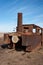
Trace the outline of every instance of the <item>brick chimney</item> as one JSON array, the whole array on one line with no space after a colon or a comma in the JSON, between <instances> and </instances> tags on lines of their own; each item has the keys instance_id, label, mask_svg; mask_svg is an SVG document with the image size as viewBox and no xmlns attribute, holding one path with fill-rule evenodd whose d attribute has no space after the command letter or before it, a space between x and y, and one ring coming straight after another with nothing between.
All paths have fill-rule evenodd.
<instances>
[{"instance_id":1,"label":"brick chimney","mask_svg":"<svg viewBox=\"0 0 43 65\"><path fill-rule=\"evenodd\" d=\"M22 32L22 13L18 13L18 17L17 26L17 32Z\"/></svg>"}]
</instances>

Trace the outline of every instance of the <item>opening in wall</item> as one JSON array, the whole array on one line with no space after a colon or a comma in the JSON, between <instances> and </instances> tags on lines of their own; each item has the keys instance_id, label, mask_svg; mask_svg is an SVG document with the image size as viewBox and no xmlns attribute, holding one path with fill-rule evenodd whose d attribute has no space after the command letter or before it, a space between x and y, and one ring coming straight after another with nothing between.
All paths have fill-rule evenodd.
<instances>
[{"instance_id":1,"label":"opening in wall","mask_svg":"<svg viewBox=\"0 0 43 65\"><path fill-rule=\"evenodd\" d=\"M35 28L32 30L34 34L35 32L36 34L36 29Z\"/></svg>"},{"instance_id":2,"label":"opening in wall","mask_svg":"<svg viewBox=\"0 0 43 65\"><path fill-rule=\"evenodd\" d=\"M30 29L28 27L24 27L24 29Z\"/></svg>"},{"instance_id":3,"label":"opening in wall","mask_svg":"<svg viewBox=\"0 0 43 65\"><path fill-rule=\"evenodd\" d=\"M41 33L42 32L40 28L39 33Z\"/></svg>"}]
</instances>

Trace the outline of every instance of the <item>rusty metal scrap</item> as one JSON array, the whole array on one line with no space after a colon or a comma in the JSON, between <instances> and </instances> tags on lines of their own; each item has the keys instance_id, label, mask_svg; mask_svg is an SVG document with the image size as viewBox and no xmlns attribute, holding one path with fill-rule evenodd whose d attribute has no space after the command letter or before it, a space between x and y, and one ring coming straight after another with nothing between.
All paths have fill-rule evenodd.
<instances>
[{"instance_id":1,"label":"rusty metal scrap","mask_svg":"<svg viewBox=\"0 0 43 65\"><path fill-rule=\"evenodd\" d=\"M7 40L8 38L10 39L11 40L10 38L9 37L11 36L11 37L14 36L18 36L19 40L17 44L19 48L20 44L21 46L25 46L26 47L25 50L27 51L31 51L41 47L42 44L43 46L43 28L40 27L34 24L22 24L22 13L18 13L18 19L17 23L16 32L10 34L10 32L6 37ZM10 40L10 43L12 42ZM8 41L9 43L8 39L7 42ZM12 43L13 44L13 40ZM34 30L36 31L33 31ZM21 39L20 40L20 38L21 38ZM15 40L15 39L14 38L14 40ZM20 41L21 41L21 42L20 43ZM15 43L15 45L16 45L16 44ZM12 45L12 46L13 46L14 45ZM8 36L8 35L9 35L9 36Z\"/></svg>"}]
</instances>

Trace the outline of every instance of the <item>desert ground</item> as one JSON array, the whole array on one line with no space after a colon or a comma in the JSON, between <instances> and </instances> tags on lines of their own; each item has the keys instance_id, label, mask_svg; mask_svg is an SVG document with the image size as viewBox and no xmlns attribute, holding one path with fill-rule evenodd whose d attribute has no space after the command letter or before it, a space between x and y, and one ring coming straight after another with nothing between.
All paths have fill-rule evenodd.
<instances>
[{"instance_id":1,"label":"desert ground","mask_svg":"<svg viewBox=\"0 0 43 65\"><path fill-rule=\"evenodd\" d=\"M36 51L30 52L25 52L22 50L23 51L19 51L12 49L2 48L0 44L0 65L43 65L43 47Z\"/></svg>"}]
</instances>

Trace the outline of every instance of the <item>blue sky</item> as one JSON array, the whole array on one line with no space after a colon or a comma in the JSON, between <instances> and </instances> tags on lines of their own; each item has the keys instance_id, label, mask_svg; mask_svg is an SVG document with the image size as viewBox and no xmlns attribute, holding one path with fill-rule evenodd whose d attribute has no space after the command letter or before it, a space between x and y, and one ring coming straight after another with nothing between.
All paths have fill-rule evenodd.
<instances>
[{"instance_id":1,"label":"blue sky","mask_svg":"<svg viewBox=\"0 0 43 65\"><path fill-rule=\"evenodd\" d=\"M12 31L16 28L17 24L17 14L18 12L22 12L23 14L23 24L35 24L41 26L39 27L43 27L43 0L0 0L0 32L14 32Z\"/></svg>"}]
</instances>

